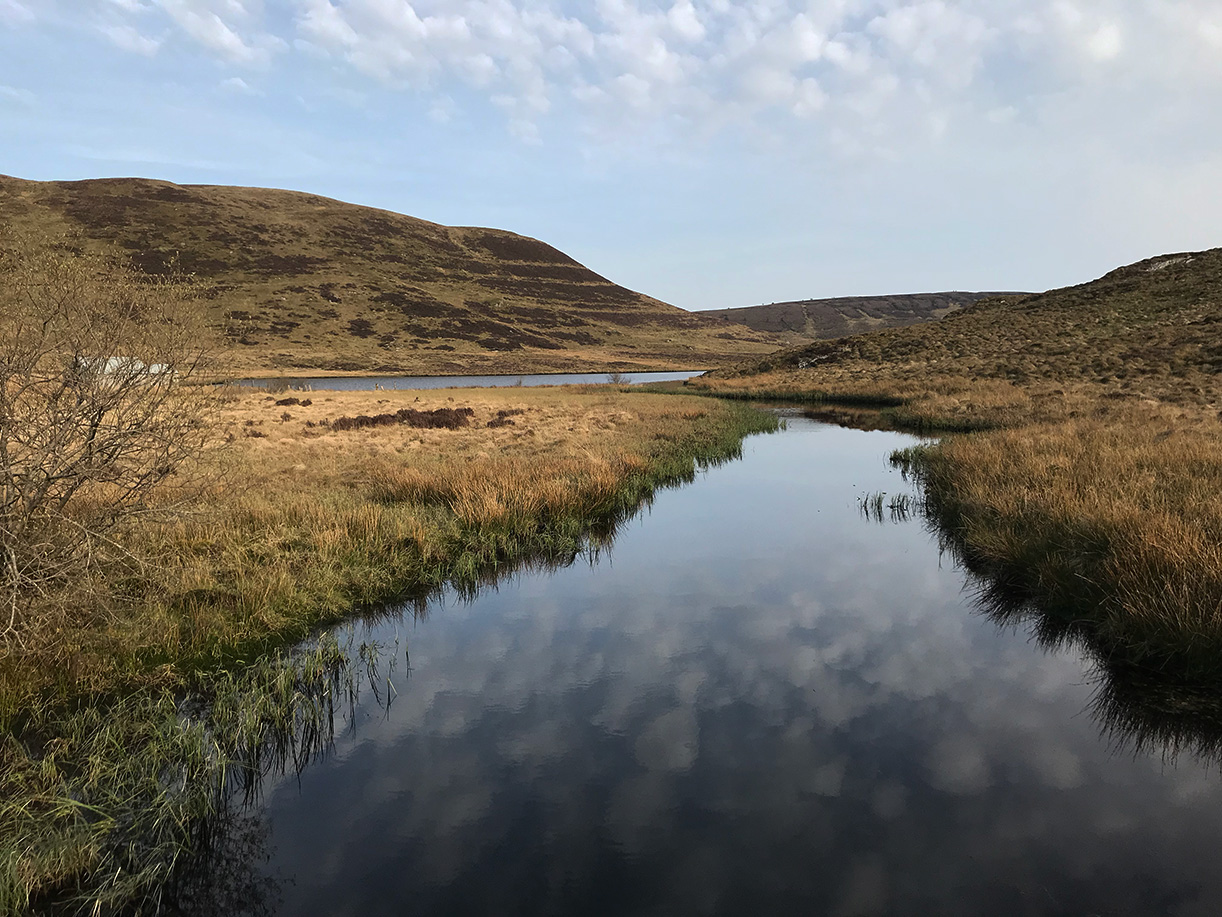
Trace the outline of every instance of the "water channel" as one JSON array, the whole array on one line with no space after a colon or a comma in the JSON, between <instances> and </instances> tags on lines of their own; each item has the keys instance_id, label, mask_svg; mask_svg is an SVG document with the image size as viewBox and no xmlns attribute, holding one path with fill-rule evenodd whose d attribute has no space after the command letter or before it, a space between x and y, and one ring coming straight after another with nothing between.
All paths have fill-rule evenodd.
<instances>
[{"instance_id":1,"label":"water channel","mask_svg":"<svg viewBox=\"0 0 1222 917\"><path fill-rule=\"evenodd\" d=\"M560 570L520 573L467 601L452 595L433 603L424 617L404 616L368 626L357 637L408 651L389 710L369 699L326 759L264 790L267 861L259 869L276 884L279 915L377 915L992 914L1215 914L1222 902L1222 788L1216 764L1188 752L1172 759L1161 746L1139 749L1098 712L1100 677L1079 651L1042 649L1023 626L1000 626L978 607L971 579L919 520L877 522L862 514L858 500L868 492L908 490L885 459L910 436L842 429L791 416L786 431L748 439L742 460L708 470L689 486L665 491L620 530L610 551Z\"/></svg>"}]
</instances>

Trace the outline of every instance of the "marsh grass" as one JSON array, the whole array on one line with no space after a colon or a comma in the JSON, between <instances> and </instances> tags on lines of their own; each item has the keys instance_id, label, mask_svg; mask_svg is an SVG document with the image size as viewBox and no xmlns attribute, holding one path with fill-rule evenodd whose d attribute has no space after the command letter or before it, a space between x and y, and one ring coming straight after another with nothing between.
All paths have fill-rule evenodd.
<instances>
[{"instance_id":1,"label":"marsh grass","mask_svg":"<svg viewBox=\"0 0 1222 917\"><path fill-rule=\"evenodd\" d=\"M1087 623L1111 657L1149 670L1179 673L1191 680L1222 678L1222 509L1216 495L1222 492L1222 431L1215 422L1143 409L1121 417L1074 419L1060 424L1001 431L984 436L956 437L900 457L922 486L928 511L970 562L1058 618Z\"/></svg>"},{"instance_id":2,"label":"marsh grass","mask_svg":"<svg viewBox=\"0 0 1222 917\"><path fill-rule=\"evenodd\" d=\"M277 652L240 671L197 673L194 692L148 691L105 698L67 710L34 710L19 743L11 734L6 740L0 772L0 912L151 913L172 910L185 885L208 886L200 880L231 840L243 805L256 798L265 776L299 771L330 749L338 724L348 720L360 697L363 683L378 684L382 651L376 646L342 644L330 633L291 653Z\"/></svg>"}]
</instances>

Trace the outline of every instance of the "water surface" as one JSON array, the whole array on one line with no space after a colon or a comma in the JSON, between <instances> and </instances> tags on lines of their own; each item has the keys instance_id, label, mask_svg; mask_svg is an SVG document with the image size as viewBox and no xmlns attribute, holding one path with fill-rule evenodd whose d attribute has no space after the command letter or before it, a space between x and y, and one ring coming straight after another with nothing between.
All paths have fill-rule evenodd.
<instances>
[{"instance_id":1,"label":"water surface","mask_svg":"<svg viewBox=\"0 0 1222 917\"><path fill-rule=\"evenodd\" d=\"M467 388L562 385L575 384L600 384L609 382L609 373L559 373L512 375L391 376L315 377L278 380L255 379L239 380L238 385L257 387L287 384L291 389L312 390L369 391L373 390L428 389L459 387ZM684 380L702 374L702 370L672 372L642 372L620 373L618 381L633 384Z\"/></svg>"},{"instance_id":2,"label":"water surface","mask_svg":"<svg viewBox=\"0 0 1222 917\"><path fill-rule=\"evenodd\" d=\"M633 914L942 914L1215 914L1222 902L1222 798L1216 768L1187 754L1170 762L1156 749L1135 754L1092 713L1095 675L1079 653L1042 651L1021 628L1001 628L977 609L965 576L918 521L878 524L861 515L859 495L906 489L884 459L910 437L835 428L796 418L784 433L748 439L743 460L711 470L687 487L663 492L596 563L516 576L470 601L439 600L424 619L378 624L371 635L410 649L410 672L388 712L370 702L327 760L268 789L268 873L281 881L279 913L288 915Z\"/></svg>"}]
</instances>

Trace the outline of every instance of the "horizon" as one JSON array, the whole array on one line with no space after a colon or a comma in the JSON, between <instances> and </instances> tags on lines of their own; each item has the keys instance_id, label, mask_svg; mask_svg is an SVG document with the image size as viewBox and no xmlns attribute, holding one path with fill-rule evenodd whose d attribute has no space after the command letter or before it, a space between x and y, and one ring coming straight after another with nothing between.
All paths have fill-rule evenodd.
<instances>
[{"instance_id":1,"label":"horizon","mask_svg":"<svg viewBox=\"0 0 1222 917\"><path fill-rule=\"evenodd\" d=\"M876 0L735 5L720 0L579 5L558 0L347 0L92 0L82 12L59 0L0 0L0 111L8 155L0 171L31 180L74 180L124 175L179 183L284 188L392 211L447 225L489 226L540 239L621 285L690 310L924 291L1039 291L1083 282L1157 254L1216 248L1222 236L1222 14L1206 2L1093 4Z\"/></svg>"}]
</instances>

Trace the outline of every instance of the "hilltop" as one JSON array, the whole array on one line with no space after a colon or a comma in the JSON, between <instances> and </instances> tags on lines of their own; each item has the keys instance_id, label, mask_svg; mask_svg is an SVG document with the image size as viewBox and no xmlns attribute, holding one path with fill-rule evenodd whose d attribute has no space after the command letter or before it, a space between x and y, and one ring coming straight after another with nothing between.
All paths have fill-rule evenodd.
<instances>
[{"instance_id":1,"label":"hilltop","mask_svg":"<svg viewBox=\"0 0 1222 917\"><path fill-rule=\"evenodd\" d=\"M778 338L688 312L618 286L546 243L499 229L445 226L399 214L292 191L173 183L135 178L40 183L0 176L0 223L33 244L74 235L88 246L122 254L143 272L164 273L173 265L205 282L207 322L239 372L511 372L590 369L703 368L767 353L782 344Z\"/></svg>"},{"instance_id":2,"label":"hilltop","mask_svg":"<svg viewBox=\"0 0 1222 917\"><path fill-rule=\"evenodd\" d=\"M702 314L763 332L782 335L792 345L803 339L824 339L842 337L887 327L899 327L936 320L986 298L1025 295L1013 293L948 292L812 299L706 311Z\"/></svg>"}]
</instances>

